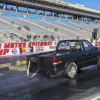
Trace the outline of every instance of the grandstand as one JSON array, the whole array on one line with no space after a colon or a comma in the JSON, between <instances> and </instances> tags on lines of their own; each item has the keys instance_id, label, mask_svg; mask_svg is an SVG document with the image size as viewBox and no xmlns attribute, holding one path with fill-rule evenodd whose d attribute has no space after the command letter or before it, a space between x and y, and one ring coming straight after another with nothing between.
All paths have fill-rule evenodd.
<instances>
[{"instance_id":1,"label":"grandstand","mask_svg":"<svg viewBox=\"0 0 100 100\"><path fill-rule=\"evenodd\" d=\"M100 11L88 8L80 5L72 4L70 3L57 0L40 0L36 1L30 0L0 0L0 42L12 42L31 41L43 41L46 39L42 38L46 35L50 36L46 40L54 40L58 39L58 36L61 39L75 39L77 38L88 39L92 38L92 34L94 29L98 29L98 33L100 33ZM41 37L34 39L34 35L35 37L36 35ZM27 35L31 35L30 39L28 39ZM53 39L51 38L52 35L55 38ZM98 37L99 39L99 34ZM12 37L13 35L13 39Z\"/></svg>"}]
</instances>

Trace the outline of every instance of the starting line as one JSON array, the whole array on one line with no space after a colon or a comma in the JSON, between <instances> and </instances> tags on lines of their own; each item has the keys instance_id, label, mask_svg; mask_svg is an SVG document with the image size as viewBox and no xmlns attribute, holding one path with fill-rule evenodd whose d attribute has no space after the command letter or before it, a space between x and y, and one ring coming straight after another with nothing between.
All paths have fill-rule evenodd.
<instances>
[{"instance_id":1,"label":"starting line","mask_svg":"<svg viewBox=\"0 0 100 100\"><path fill-rule=\"evenodd\" d=\"M96 97L95 97L92 99L89 100L100 100L100 95Z\"/></svg>"},{"instance_id":2,"label":"starting line","mask_svg":"<svg viewBox=\"0 0 100 100\"><path fill-rule=\"evenodd\" d=\"M100 100L100 92L97 93L89 97L82 99L83 100Z\"/></svg>"}]
</instances>

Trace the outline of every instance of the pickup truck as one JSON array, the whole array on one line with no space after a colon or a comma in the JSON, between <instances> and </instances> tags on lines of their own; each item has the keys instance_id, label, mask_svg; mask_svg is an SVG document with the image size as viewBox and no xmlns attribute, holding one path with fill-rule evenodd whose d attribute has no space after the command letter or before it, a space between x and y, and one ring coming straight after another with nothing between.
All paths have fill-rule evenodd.
<instances>
[{"instance_id":1,"label":"pickup truck","mask_svg":"<svg viewBox=\"0 0 100 100\"><path fill-rule=\"evenodd\" d=\"M55 51L43 53L38 54L34 55L31 55L27 56L27 65L29 68L29 72L34 72L38 70L40 72L42 72L46 74L57 75L64 75L66 77L72 78L76 77L77 74L79 69L86 66L93 65L97 64L99 70L100 68L100 50L96 47L93 46L89 41L85 40L81 39L83 40L75 39L77 40L62 40L57 43L57 46ZM29 62L30 60L30 64L29 66Z\"/></svg>"}]
</instances>

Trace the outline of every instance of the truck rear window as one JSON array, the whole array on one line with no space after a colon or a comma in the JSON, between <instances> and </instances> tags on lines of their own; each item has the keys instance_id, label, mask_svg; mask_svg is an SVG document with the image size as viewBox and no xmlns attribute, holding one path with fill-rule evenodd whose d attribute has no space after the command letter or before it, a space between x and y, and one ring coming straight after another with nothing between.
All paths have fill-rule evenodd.
<instances>
[{"instance_id":1,"label":"truck rear window","mask_svg":"<svg viewBox=\"0 0 100 100\"><path fill-rule=\"evenodd\" d=\"M74 49L81 49L81 45L80 45L79 41L62 41L60 42L59 42L57 46L57 50L69 50L67 51Z\"/></svg>"}]
</instances>

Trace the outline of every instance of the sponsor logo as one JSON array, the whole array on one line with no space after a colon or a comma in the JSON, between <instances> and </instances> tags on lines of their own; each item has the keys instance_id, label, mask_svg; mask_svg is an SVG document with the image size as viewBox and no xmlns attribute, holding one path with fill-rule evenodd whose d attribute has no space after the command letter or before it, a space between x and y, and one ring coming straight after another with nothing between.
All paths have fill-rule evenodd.
<instances>
[{"instance_id":1,"label":"sponsor logo","mask_svg":"<svg viewBox=\"0 0 100 100\"><path fill-rule=\"evenodd\" d=\"M41 47L36 47L36 52L44 51L42 50L45 48Z\"/></svg>"},{"instance_id":2,"label":"sponsor logo","mask_svg":"<svg viewBox=\"0 0 100 100\"><path fill-rule=\"evenodd\" d=\"M26 53L33 52L33 47L22 47L24 48L20 48L20 53Z\"/></svg>"},{"instance_id":3,"label":"sponsor logo","mask_svg":"<svg viewBox=\"0 0 100 100\"><path fill-rule=\"evenodd\" d=\"M50 49L56 49L56 46L50 46Z\"/></svg>"},{"instance_id":4,"label":"sponsor logo","mask_svg":"<svg viewBox=\"0 0 100 100\"><path fill-rule=\"evenodd\" d=\"M11 50L12 54L17 54L17 49L13 48L15 49L12 49L12 52Z\"/></svg>"},{"instance_id":5,"label":"sponsor logo","mask_svg":"<svg viewBox=\"0 0 100 100\"><path fill-rule=\"evenodd\" d=\"M25 60L19 61L21 60L17 60L16 65L18 66L22 65L26 65L27 63L27 61Z\"/></svg>"}]
</instances>

